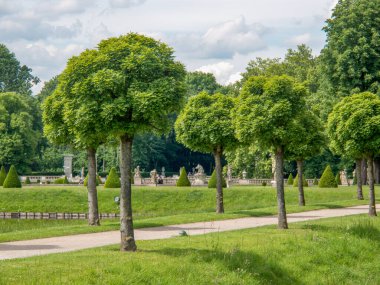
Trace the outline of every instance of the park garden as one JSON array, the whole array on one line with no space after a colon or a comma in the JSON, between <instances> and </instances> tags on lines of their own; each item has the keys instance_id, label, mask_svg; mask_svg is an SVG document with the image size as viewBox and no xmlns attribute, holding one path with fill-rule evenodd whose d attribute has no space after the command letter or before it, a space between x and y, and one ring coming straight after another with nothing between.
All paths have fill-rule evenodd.
<instances>
[{"instance_id":1,"label":"park garden","mask_svg":"<svg viewBox=\"0 0 380 285\"><path fill-rule=\"evenodd\" d=\"M0 45L0 56L9 59L3 69L13 66L15 73L0 78L0 164L0 213L74 213L79 218L0 219L0 251L14 250L9 242L103 232L120 231L120 244L72 252L0 261L0 284L61 284L256 284L380 284L380 223L377 219L375 185L380 183L380 0L347 0L338 2L324 29L327 37L325 46L317 57L305 44L289 50L283 58L257 58L250 61L240 81L226 86L219 85L212 74L186 71L184 64L176 60L174 50L164 42L136 33L101 40L96 46L70 58L61 74L51 79L37 96L31 96L31 87L38 79L27 66L22 66L6 46ZM166 240L136 240L135 231L156 227L163 230L174 225L246 218L264 218L276 215L277 224L235 231L193 236L184 231ZM75 185L64 175L50 184L31 183L28 176L58 171L63 153L76 153L76 171L87 171L83 184ZM146 170L165 165L168 170L179 175L176 186L158 185L151 187L136 184L140 165ZM187 174L199 163L204 163L208 177L208 187L194 183ZM339 210L343 216L311 221L306 211ZM247 171L250 178L268 178L271 182L256 186L231 183L232 179L245 180ZM368 214L345 217L344 208L365 205ZM290 213L303 213L305 220L294 223L288 217ZM104 219L102 213L118 214Z\"/></svg>"}]
</instances>

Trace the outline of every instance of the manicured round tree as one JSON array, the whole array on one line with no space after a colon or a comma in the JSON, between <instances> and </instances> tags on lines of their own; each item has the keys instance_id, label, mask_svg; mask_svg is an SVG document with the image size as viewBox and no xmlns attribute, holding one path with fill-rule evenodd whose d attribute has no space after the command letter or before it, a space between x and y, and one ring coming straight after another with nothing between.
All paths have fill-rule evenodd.
<instances>
[{"instance_id":1,"label":"manicured round tree","mask_svg":"<svg viewBox=\"0 0 380 285\"><path fill-rule=\"evenodd\" d=\"M120 179L117 173L115 168L113 167L112 167L106 180L105 185L104 183L104 188L121 188Z\"/></svg>"},{"instance_id":2,"label":"manicured round tree","mask_svg":"<svg viewBox=\"0 0 380 285\"><path fill-rule=\"evenodd\" d=\"M374 156L379 153L380 137L380 98L372 93L366 92L347 97L340 101L334 108L328 119L327 129L331 142L331 149L338 154L354 158L366 158L368 164L367 171L369 183L369 216L376 216L375 192L374 185L374 179L373 164Z\"/></svg>"},{"instance_id":3,"label":"manicured round tree","mask_svg":"<svg viewBox=\"0 0 380 285\"><path fill-rule=\"evenodd\" d=\"M287 183L289 185L293 185L294 180L293 177L292 173L291 173L288 178Z\"/></svg>"},{"instance_id":4,"label":"manicured round tree","mask_svg":"<svg viewBox=\"0 0 380 285\"><path fill-rule=\"evenodd\" d=\"M288 228L286 214L284 188L284 177L283 173L285 153L290 144L298 134L293 132L299 122L296 118L304 111L306 107L305 99L307 92L304 86L295 82L293 78L286 76L275 76L270 78L259 76L257 77L250 77L243 85L234 114L234 123L239 140L248 144L256 143L263 149L269 150L274 154L276 166L275 167L275 176L277 191L278 213L278 227L282 229Z\"/></svg>"},{"instance_id":5,"label":"manicured round tree","mask_svg":"<svg viewBox=\"0 0 380 285\"><path fill-rule=\"evenodd\" d=\"M335 177L331 168L330 165L327 165L320 179L318 184L319 188L336 188L338 187Z\"/></svg>"},{"instance_id":6,"label":"manicured round tree","mask_svg":"<svg viewBox=\"0 0 380 285\"><path fill-rule=\"evenodd\" d=\"M222 175L222 164L221 159L223 155L223 151L230 148L234 148L238 142L235 136L234 129L232 122L231 111L234 106L234 100L230 97L218 93L212 95L202 91L198 95L191 97L187 104L178 117L175 126L176 136L178 141L188 147L192 150L207 153L213 153L215 159L216 183L217 194L216 195L216 213L224 213Z\"/></svg>"},{"instance_id":7,"label":"manicured round tree","mask_svg":"<svg viewBox=\"0 0 380 285\"><path fill-rule=\"evenodd\" d=\"M3 186L3 184L6 178L6 171L4 166L2 166L0 172L0 186Z\"/></svg>"},{"instance_id":8,"label":"manicured round tree","mask_svg":"<svg viewBox=\"0 0 380 285\"><path fill-rule=\"evenodd\" d=\"M180 175L179 178L176 183L176 186L181 187L187 187L191 186L191 183L189 179L188 178L187 173L185 167L182 167L180 171Z\"/></svg>"},{"instance_id":9,"label":"manicured round tree","mask_svg":"<svg viewBox=\"0 0 380 285\"><path fill-rule=\"evenodd\" d=\"M15 167L12 164L3 185L3 188L22 188L22 185L18 175Z\"/></svg>"},{"instance_id":10,"label":"manicured round tree","mask_svg":"<svg viewBox=\"0 0 380 285\"><path fill-rule=\"evenodd\" d=\"M208 188L216 188L217 183L216 174L216 170L214 169L211 176L209 181L208 182ZM223 176L222 177L222 187L225 188L227 187L227 184Z\"/></svg>"},{"instance_id":11,"label":"manicured round tree","mask_svg":"<svg viewBox=\"0 0 380 285\"><path fill-rule=\"evenodd\" d=\"M102 103L98 105L103 109L98 119L107 125L107 132L120 140L120 156L121 192L120 198L121 244L121 251L136 251L133 227L131 185L132 153L132 146L135 135L142 132L154 132L158 134L170 132L173 114L179 111L184 101L186 92L185 77L186 73L183 65L174 60L173 49L166 44L149 37L133 33L101 41L94 55L98 64L95 66L94 83L101 79L105 87L100 86Z\"/></svg>"},{"instance_id":12,"label":"manicured round tree","mask_svg":"<svg viewBox=\"0 0 380 285\"><path fill-rule=\"evenodd\" d=\"M322 123L314 113L307 109L306 109L296 117L297 122L294 126L293 132L294 136L286 152L286 157L297 162L297 176L301 178L297 180L299 192L299 206L305 206L304 186L308 186L305 178L303 174L303 166L304 160L320 153L323 147L326 146L326 140L323 128Z\"/></svg>"}]
</instances>

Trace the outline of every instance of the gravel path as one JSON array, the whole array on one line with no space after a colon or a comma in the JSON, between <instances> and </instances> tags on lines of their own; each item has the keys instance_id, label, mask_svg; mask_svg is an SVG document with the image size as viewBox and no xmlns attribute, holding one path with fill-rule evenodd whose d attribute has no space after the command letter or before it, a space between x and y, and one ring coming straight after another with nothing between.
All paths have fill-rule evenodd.
<instances>
[{"instance_id":1,"label":"gravel path","mask_svg":"<svg viewBox=\"0 0 380 285\"><path fill-rule=\"evenodd\" d=\"M0 243L0 260L30 257L32 256L66 252L115 244L120 242L120 231L105 232L48 238L2 243ZM139 229L135 230L135 236L136 240L146 240L165 239L178 236L180 232L184 230L190 235L195 235L252 228L268 225L277 224L277 216L267 216L265 217L255 217L209 222L203 222ZM368 213L368 206L363 205L345 208L316 210L291 214L287 215L289 223L335 217L340 217L344 216Z\"/></svg>"}]
</instances>

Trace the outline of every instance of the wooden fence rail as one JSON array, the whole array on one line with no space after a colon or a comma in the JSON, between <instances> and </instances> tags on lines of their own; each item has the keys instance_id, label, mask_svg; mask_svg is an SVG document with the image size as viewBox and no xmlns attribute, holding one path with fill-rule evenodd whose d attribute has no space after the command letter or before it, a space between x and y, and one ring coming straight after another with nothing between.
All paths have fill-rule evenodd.
<instances>
[{"instance_id":1,"label":"wooden fence rail","mask_svg":"<svg viewBox=\"0 0 380 285\"><path fill-rule=\"evenodd\" d=\"M77 219L81 220L88 219L88 213L65 213L51 212L47 213L39 212L0 212L0 219L29 219L36 220L34 219L54 220L72 220ZM121 217L119 213L102 213L100 214L99 215L100 219L104 219L117 218Z\"/></svg>"}]
</instances>

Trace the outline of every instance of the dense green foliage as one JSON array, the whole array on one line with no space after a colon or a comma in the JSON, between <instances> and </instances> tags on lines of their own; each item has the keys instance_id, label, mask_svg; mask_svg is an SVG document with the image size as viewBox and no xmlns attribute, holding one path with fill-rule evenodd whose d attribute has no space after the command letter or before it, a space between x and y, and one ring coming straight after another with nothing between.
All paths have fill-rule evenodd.
<instances>
[{"instance_id":1,"label":"dense green foliage","mask_svg":"<svg viewBox=\"0 0 380 285\"><path fill-rule=\"evenodd\" d=\"M117 173L115 168L113 167L109 173L109 174L104 185L104 188L120 188L120 179Z\"/></svg>"},{"instance_id":2,"label":"dense green foliage","mask_svg":"<svg viewBox=\"0 0 380 285\"><path fill-rule=\"evenodd\" d=\"M87 187L88 185L88 174L87 174L83 182L83 185ZM96 177L96 186L99 186L101 183L101 181L98 175Z\"/></svg>"},{"instance_id":3,"label":"dense green foliage","mask_svg":"<svg viewBox=\"0 0 380 285\"><path fill-rule=\"evenodd\" d=\"M317 178L314 178L313 183L314 186L318 186L319 183Z\"/></svg>"},{"instance_id":4,"label":"dense green foliage","mask_svg":"<svg viewBox=\"0 0 380 285\"><path fill-rule=\"evenodd\" d=\"M293 186L294 181L292 173L291 172L288 178L287 183L288 185L292 185Z\"/></svg>"},{"instance_id":5,"label":"dense green foliage","mask_svg":"<svg viewBox=\"0 0 380 285\"><path fill-rule=\"evenodd\" d=\"M342 185L342 183L340 177L340 173L337 173L336 177L335 178L337 186L338 185Z\"/></svg>"},{"instance_id":6,"label":"dense green foliage","mask_svg":"<svg viewBox=\"0 0 380 285\"><path fill-rule=\"evenodd\" d=\"M318 186L321 188L329 188L338 187L338 185L336 182L336 180L331 168L330 165L327 165L319 181Z\"/></svg>"},{"instance_id":7,"label":"dense green foliage","mask_svg":"<svg viewBox=\"0 0 380 285\"><path fill-rule=\"evenodd\" d=\"M330 143L331 149L338 154L353 158L360 158L369 155L374 155L378 153L380 142L380 98L377 96L366 91L365 93L357 94L347 97L342 100L334 107L333 111L329 116L327 128L331 142Z\"/></svg>"},{"instance_id":8,"label":"dense green foliage","mask_svg":"<svg viewBox=\"0 0 380 285\"><path fill-rule=\"evenodd\" d=\"M0 175L0 186L3 186L3 184L6 178L6 171L4 166L1 166Z\"/></svg>"},{"instance_id":9,"label":"dense green foliage","mask_svg":"<svg viewBox=\"0 0 380 285\"><path fill-rule=\"evenodd\" d=\"M216 188L216 172L214 168L214 171L213 171L209 181L208 182L208 188ZM225 188L227 187L227 185L226 181L224 177L222 177L222 187Z\"/></svg>"},{"instance_id":10,"label":"dense green foliage","mask_svg":"<svg viewBox=\"0 0 380 285\"><path fill-rule=\"evenodd\" d=\"M32 70L25 65L21 66L14 53L10 52L8 48L4 44L0 44L0 92L15 92L26 95L31 95L31 87L39 82L39 79L31 74Z\"/></svg>"},{"instance_id":11,"label":"dense green foliage","mask_svg":"<svg viewBox=\"0 0 380 285\"><path fill-rule=\"evenodd\" d=\"M191 186L191 183L189 179L188 178L187 173L185 167L181 167L179 179L177 180L176 185L178 187L187 187Z\"/></svg>"},{"instance_id":12,"label":"dense green foliage","mask_svg":"<svg viewBox=\"0 0 380 285\"><path fill-rule=\"evenodd\" d=\"M54 181L54 184L69 184L69 182L66 176L59 178Z\"/></svg>"},{"instance_id":13,"label":"dense green foliage","mask_svg":"<svg viewBox=\"0 0 380 285\"><path fill-rule=\"evenodd\" d=\"M327 24L324 28L327 35L327 44L322 51L323 70L329 82L337 93L341 96L367 91L375 93L380 92L380 23L378 20L380 17L380 0L340 0L336 6L330 19L327 20Z\"/></svg>"},{"instance_id":14,"label":"dense green foliage","mask_svg":"<svg viewBox=\"0 0 380 285\"><path fill-rule=\"evenodd\" d=\"M193 150L208 153L213 153L219 145L224 150L228 149L237 145L237 141L234 134L234 128L232 124L231 110L234 106L234 102L232 98L222 94L213 94L213 95L203 92L195 96L191 97L185 108L181 112L175 124L175 129L178 141Z\"/></svg>"},{"instance_id":15,"label":"dense green foliage","mask_svg":"<svg viewBox=\"0 0 380 285\"><path fill-rule=\"evenodd\" d=\"M13 164L10 168L6 178L3 184L3 188L22 188L22 186L21 182L17 173L17 171L14 165Z\"/></svg>"},{"instance_id":16,"label":"dense green foliage","mask_svg":"<svg viewBox=\"0 0 380 285\"><path fill-rule=\"evenodd\" d=\"M378 262L380 247L378 242L378 234L380 230L380 220L361 216L348 217L293 223L289 232L279 231L273 226L229 232L218 233L201 236L178 237L167 240L140 241L138 254L120 254L116 245L68 253L56 254L32 258L11 260L3 262L1 280L6 284L123 284L127 275L129 283L150 284L213 284L217 279L219 284L282 284L286 285L311 284L360 284L377 285L380 278L380 266ZM66 268L70 263L70 269Z\"/></svg>"}]
</instances>

